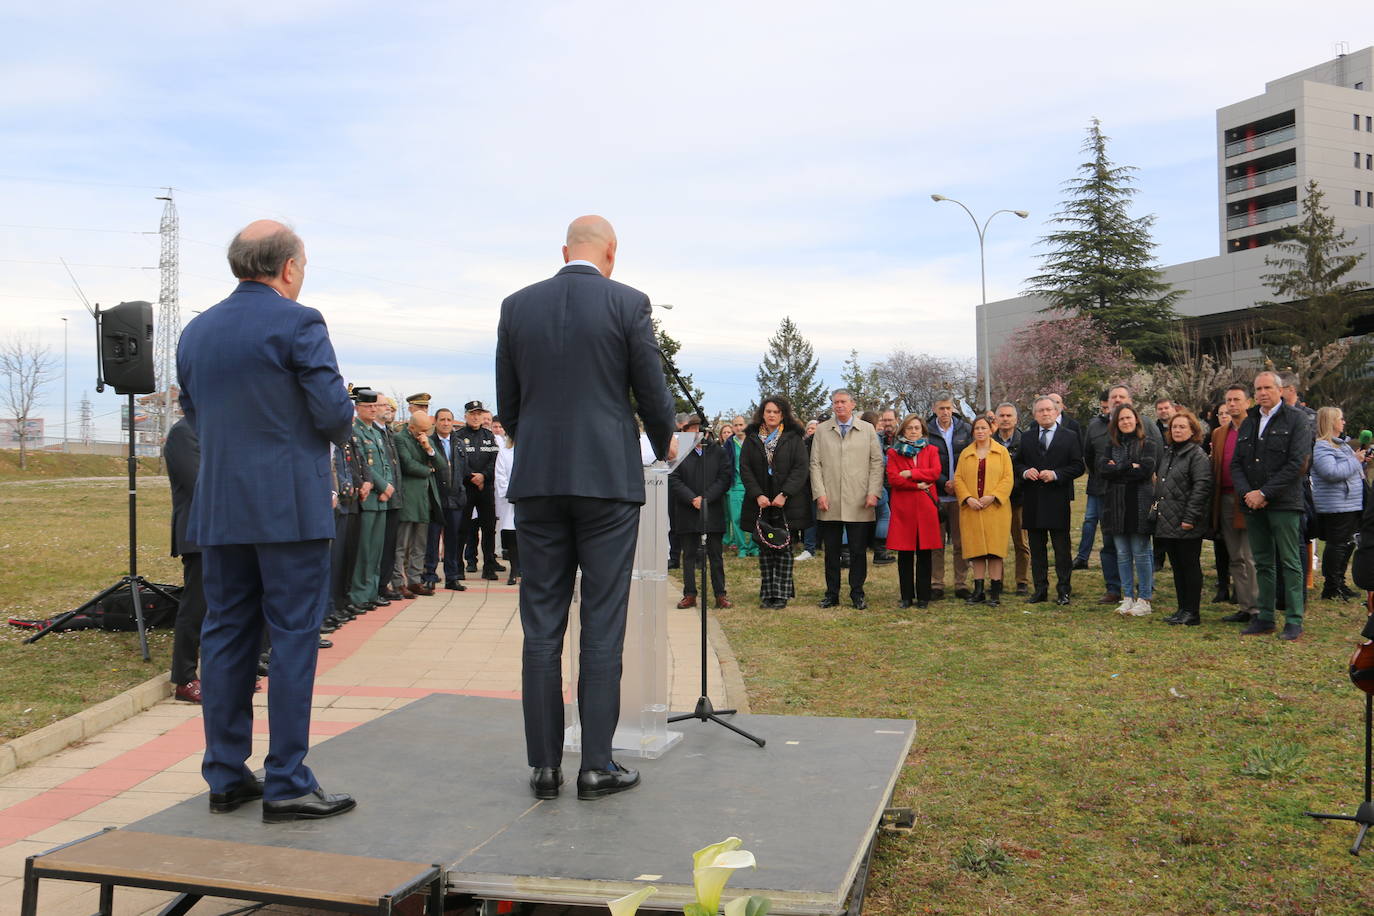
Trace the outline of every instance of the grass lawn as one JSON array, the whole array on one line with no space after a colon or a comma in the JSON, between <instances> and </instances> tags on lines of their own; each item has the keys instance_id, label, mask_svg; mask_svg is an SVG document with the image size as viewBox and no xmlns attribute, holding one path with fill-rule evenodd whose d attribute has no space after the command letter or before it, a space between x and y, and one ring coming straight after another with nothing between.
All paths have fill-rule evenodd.
<instances>
[{"instance_id":1,"label":"grass lawn","mask_svg":"<svg viewBox=\"0 0 1374 916\"><path fill-rule=\"evenodd\" d=\"M865 913L1325 914L1374 912L1374 840L1365 858L1351 858L1352 824L1306 819L1305 810L1353 814L1362 794L1363 696L1347 679L1347 665L1365 617L1363 605L1310 600L1305 638L1293 645L1269 637L1239 638L1239 625L1218 622L1235 606L1203 604L1200 628L1170 627L1161 619L1175 609L1170 570L1157 579L1154 617L1123 619L1096 601L1104 587L1095 554L1090 571L1074 573L1075 601L1068 609L1008 596L997 610L947 598L923 611L897 609L896 567L870 568L866 613L846 606L822 612L823 559L797 564L798 598L784 611L759 609L756 560L727 560L733 609L717 612L743 671L754 713L910 718L919 725L893 804L915 808L918 826L911 835L884 835L879 845ZM1204 601L1216 590L1207 545ZM835 761L835 778L844 779L844 761Z\"/></svg>"},{"instance_id":2,"label":"grass lawn","mask_svg":"<svg viewBox=\"0 0 1374 916\"><path fill-rule=\"evenodd\" d=\"M84 481L53 481L27 475L25 482L6 485L0 503L0 608L5 618L47 618L80 605L128 572L127 484L123 477ZM29 646L21 643L27 632L0 624L0 742L28 732L111 697L170 668L171 631L150 632L151 663L142 661L136 634L89 631L49 635ZM181 583L180 562L168 556L170 501L166 478L140 480L138 499L138 571L152 582ZM58 467L57 476L75 469Z\"/></svg>"}]
</instances>

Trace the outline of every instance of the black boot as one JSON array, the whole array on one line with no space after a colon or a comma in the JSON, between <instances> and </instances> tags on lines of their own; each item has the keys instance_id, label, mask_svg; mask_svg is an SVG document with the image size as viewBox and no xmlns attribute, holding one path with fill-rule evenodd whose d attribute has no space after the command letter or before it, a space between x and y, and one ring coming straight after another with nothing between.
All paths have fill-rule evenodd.
<instances>
[{"instance_id":1,"label":"black boot","mask_svg":"<svg viewBox=\"0 0 1374 916\"><path fill-rule=\"evenodd\" d=\"M969 604L983 603L987 600L984 588L984 580L980 579L974 579L974 588L971 594L964 600Z\"/></svg>"},{"instance_id":2,"label":"black boot","mask_svg":"<svg viewBox=\"0 0 1374 916\"><path fill-rule=\"evenodd\" d=\"M1166 619L1166 623L1173 625L1196 626L1200 625L1200 615L1198 611L1184 611L1180 611Z\"/></svg>"},{"instance_id":3,"label":"black boot","mask_svg":"<svg viewBox=\"0 0 1374 916\"><path fill-rule=\"evenodd\" d=\"M1329 578L1324 580L1324 585L1320 597L1321 600L1344 600L1341 594L1338 583Z\"/></svg>"},{"instance_id":4,"label":"black boot","mask_svg":"<svg viewBox=\"0 0 1374 916\"><path fill-rule=\"evenodd\" d=\"M1000 599L1002 592L1003 584L1002 580L991 580L986 603L990 606L995 607L1000 606Z\"/></svg>"},{"instance_id":5,"label":"black boot","mask_svg":"<svg viewBox=\"0 0 1374 916\"><path fill-rule=\"evenodd\" d=\"M1231 601L1230 589L1225 585L1219 584L1216 592L1212 600L1213 603L1220 603Z\"/></svg>"}]
</instances>

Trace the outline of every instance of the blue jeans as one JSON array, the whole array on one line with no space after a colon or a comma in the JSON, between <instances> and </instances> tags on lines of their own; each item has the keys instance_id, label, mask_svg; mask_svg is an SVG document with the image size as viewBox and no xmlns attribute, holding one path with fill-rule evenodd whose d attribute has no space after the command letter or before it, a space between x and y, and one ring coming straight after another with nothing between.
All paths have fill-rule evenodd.
<instances>
[{"instance_id":1,"label":"blue jeans","mask_svg":"<svg viewBox=\"0 0 1374 916\"><path fill-rule=\"evenodd\" d=\"M1113 536L1118 560L1118 568L1121 586L1121 594L1123 598L1133 596L1147 601L1152 600L1154 564L1154 556L1151 536L1147 534L1118 534ZM1130 586L1134 578L1134 589Z\"/></svg>"},{"instance_id":2,"label":"blue jeans","mask_svg":"<svg viewBox=\"0 0 1374 916\"><path fill-rule=\"evenodd\" d=\"M803 531L803 544L805 549L814 555L818 551L819 531L817 520L817 508L816 503L813 499L811 506L811 525Z\"/></svg>"},{"instance_id":3,"label":"blue jeans","mask_svg":"<svg viewBox=\"0 0 1374 916\"><path fill-rule=\"evenodd\" d=\"M1088 494L1084 520L1082 527L1079 548L1075 558L1086 562L1091 553L1101 515L1102 501L1100 496ZM1100 561L1107 592L1121 594L1121 576L1119 566L1117 546L1111 537L1104 534L1100 556Z\"/></svg>"}]
</instances>

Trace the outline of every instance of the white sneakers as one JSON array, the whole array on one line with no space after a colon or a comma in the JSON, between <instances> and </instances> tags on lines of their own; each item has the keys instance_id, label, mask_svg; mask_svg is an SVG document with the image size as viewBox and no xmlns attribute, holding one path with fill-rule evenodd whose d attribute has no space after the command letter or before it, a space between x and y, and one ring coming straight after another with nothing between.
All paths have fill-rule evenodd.
<instances>
[{"instance_id":1,"label":"white sneakers","mask_svg":"<svg viewBox=\"0 0 1374 916\"><path fill-rule=\"evenodd\" d=\"M1144 617L1152 614L1152 608L1150 602L1144 599L1125 597L1121 604L1116 610L1117 613L1126 616Z\"/></svg>"},{"instance_id":2,"label":"white sneakers","mask_svg":"<svg viewBox=\"0 0 1374 916\"><path fill-rule=\"evenodd\" d=\"M805 549L794 558L795 561L805 561L813 558L813 554L809 551Z\"/></svg>"}]
</instances>

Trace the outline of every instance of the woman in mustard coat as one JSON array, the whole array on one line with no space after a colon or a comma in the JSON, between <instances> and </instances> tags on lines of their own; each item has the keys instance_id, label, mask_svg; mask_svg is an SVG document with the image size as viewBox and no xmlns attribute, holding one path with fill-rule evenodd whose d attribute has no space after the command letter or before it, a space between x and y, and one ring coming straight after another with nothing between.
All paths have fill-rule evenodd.
<instances>
[{"instance_id":1,"label":"woman in mustard coat","mask_svg":"<svg viewBox=\"0 0 1374 916\"><path fill-rule=\"evenodd\" d=\"M973 440L959 456L955 473L955 492L960 508L961 547L965 559L970 561L975 588L966 602L999 606L1002 589L1003 560L1007 551L1011 528L1011 494L1014 481L1014 471L1009 451L992 438L992 423L984 417L979 417L972 426ZM984 589L984 578L990 580L988 591Z\"/></svg>"}]
</instances>

